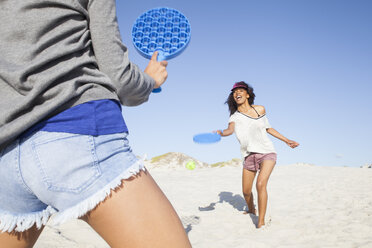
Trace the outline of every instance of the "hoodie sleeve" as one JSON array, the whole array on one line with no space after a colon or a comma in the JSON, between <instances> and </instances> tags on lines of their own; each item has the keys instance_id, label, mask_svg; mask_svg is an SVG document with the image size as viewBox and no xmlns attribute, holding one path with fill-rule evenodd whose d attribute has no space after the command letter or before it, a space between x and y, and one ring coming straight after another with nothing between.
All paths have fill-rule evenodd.
<instances>
[{"instance_id":1,"label":"hoodie sleeve","mask_svg":"<svg viewBox=\"0 0 372 248\"><path fill-rule=\"evenodd\" d=\"M117 94L122 104L128 106L134 106L139 105L147 101L153 89L155 82L151 77L144 72L136 65L130 62L128 56L128 49L122 42L117 20L116 11L116 5L115 0L90 0L88 5L89 25L93 48L99 69L109 77L115 85Z\"/></svg>"}]
</instances>

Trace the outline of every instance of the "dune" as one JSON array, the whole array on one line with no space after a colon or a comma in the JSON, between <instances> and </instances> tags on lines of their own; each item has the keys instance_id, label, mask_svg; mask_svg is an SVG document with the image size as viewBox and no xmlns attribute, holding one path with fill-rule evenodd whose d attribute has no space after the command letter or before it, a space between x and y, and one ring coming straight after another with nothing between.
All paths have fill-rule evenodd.
<instances>
[{"instance_id":1,"label":"dune","mask_svg":"<svg viewBox=\"0 0 372 248\"><path fill-rule=\"evenodd\" d=\"M372 169L365 167L361 168L349 167L331 167L319 166L301 163L289 165L277 165L272 174L268 185L269 201L266 218L266 226L260 229L256 229L257 217L253 215L242 215L246 205L241 193L241 167L237 159L212 165L196 161L197 167L193 170L187 170L183 165L191 159L196 160L180 153L171 153L146 162L148 169L172 203L179 215L193 246L197 248L221 248L232 247L237 248L296 247L372 247ZM48 224L36 244L36 248L68 247L73 248L104 248L109 247L87 224L78 220L73 220L56 227L52 227Z\"/></svg>"}]
</instances>

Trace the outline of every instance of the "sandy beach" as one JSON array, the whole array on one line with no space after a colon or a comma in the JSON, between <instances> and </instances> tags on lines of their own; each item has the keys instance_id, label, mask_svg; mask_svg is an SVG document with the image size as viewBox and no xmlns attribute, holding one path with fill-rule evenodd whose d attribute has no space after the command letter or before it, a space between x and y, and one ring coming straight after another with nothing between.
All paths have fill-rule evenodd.
<instances>
[{"instance_id":1,"label":"sandy beach","mask_svg":"<svg viewBox=\"0 0 372 248\"><path fill-rule=\"evenodd\" d=\"M194 248L220 248L232 247L236 248L297 247L372 247L372 169L368 168L334 167L324 167L305 164L277 165L272 174L268 185L269 201L266 219L266 227L257 230L255 226L258 217L251 215L242 215L246 205L241 193L241 167L236 165L226 165L221 167L199 166L193 170L188 170L181 163L178 166L158 163L156 166L148 165L148 169L172 203L179 215ZM37 248L102 248L109 247L88 225L81 221L73 220L57 227L47 225L35 246Z\"/></svg>"}]
</instances>

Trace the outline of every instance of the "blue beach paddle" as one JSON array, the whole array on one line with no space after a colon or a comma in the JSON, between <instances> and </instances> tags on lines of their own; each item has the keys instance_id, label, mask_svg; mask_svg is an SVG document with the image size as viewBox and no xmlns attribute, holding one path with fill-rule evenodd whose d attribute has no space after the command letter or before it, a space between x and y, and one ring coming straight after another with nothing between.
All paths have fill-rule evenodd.
<instances>
[{"instance_id":1,"label":"blue beach paddle","mask_svg":"<svg viewBox=\"0 0 372 248\"><path fill-rule=\"evenodd\" d=\"M196 143L203 144L209 144L219 142L221 139L221 135L220 135L217 133L202 133L198 134L193 137L193 141Z\"/></svg>"},{"instance_id":2,"label":"blue beach paddle","mask_svg":"<svg viewBox=\"0 0 372 248\"><path fill-rule=\"evenodd\" d=\"M177 10L165 7L157 8L149 10L138 17L135 22L132 29L132 38L134 46L139 53L144 57L151 60L152 54L156 51L158 51L158 61L168 60L177 56L182 53L189 43L191 36L191 28L188 19L181 13ZM162 92L160 87L152 91L155 93Z\"/></svg>"}]
</instances>

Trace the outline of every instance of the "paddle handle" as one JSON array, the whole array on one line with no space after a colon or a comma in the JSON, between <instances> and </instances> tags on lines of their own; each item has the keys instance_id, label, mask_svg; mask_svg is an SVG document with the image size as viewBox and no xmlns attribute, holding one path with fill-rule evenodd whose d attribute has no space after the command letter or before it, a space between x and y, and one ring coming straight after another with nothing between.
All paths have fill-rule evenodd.
<instances>
[{"instance_id":1,"label":"paddle handle","mask_svg":"<svg viewBox=\"0 0 372 248\"><path fill-rule=\"evenodd\" d=\"M158 61L162 61L165 60L165 53L161 50L157 50L158 54L158 58L157 59Z\"/></svg>"},{"instance_id":2,"label":"paddle handle","mask_svg":"<svg viewBox=\"0 0 372 248\"><path fill-rule=\"evenodd\" d=\"M165 56L163 51L161 50L156 50L158 51L158 55L157 59L158 61L162 61L165 60ZM154 89L153 88L152 93L159 93L163 90L162 89L160 86L159 88Z\"/></svg>"}]
</instances>

